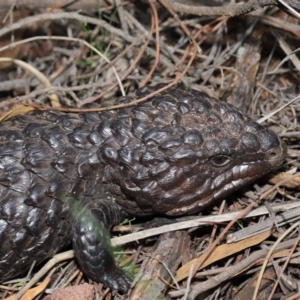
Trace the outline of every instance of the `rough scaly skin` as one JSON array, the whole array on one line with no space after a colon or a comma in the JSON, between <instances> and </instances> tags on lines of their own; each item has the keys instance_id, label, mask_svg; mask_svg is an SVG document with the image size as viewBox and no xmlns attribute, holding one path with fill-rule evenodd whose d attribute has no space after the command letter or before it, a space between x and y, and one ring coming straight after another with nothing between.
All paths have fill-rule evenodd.
<instances>
[{"instance_id":1,"label":"rough scaly skin","mask_svg":"<svg viewBox=\"0 0 300 300\"><path fill-rule=\"evenodd\" d=\"M115 264L109 242L109 234L104 228L109 228L129 215L165 214L171 216L196 213L208 206L280 165L286 154L286 146L274 133L253 121L235 108L197 91L180 86L175 86L143 103L118 110L77 114L68 114L52 111L35 111L23 116L17 116L0 124L0 282L26 271L34 261L38 263L52 256L72 241L78 262L88 277L125 293L131 283ZM158 88L148 87L136 91L136 97L141 97ZM133 100L129 97L120 100L126 102Z\"/></svg>"}]
</instances>

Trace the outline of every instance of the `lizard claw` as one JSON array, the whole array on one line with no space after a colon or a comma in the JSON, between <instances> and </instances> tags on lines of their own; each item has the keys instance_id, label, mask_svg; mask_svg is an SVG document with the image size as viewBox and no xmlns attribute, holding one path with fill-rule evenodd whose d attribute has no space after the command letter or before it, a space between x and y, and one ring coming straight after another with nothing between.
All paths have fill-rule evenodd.
<instances>
[{"instance_id":1,"label":"lizard claw","mask_svg":"<svg viewBox=\"0 0 300 300\"><path fill-rule=\"evenodd\" d=\"M126 294L130 288L131 284L131 281L122 269L117 266L112 267L114 268L110 268L110 270L105 272L105 277L101 278L101 282L110 287L111 289L122 292L122 293Z\"/></svg>"}]
</instances>

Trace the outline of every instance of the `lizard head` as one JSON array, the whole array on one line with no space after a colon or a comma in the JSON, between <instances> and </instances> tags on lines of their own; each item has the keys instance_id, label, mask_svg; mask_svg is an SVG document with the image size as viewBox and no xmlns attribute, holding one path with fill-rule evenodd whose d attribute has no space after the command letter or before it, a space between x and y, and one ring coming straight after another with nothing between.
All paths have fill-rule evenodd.
<instances>
[{"instance_id":1,"label":"lizard head","mask_svg":"<svg viewBox=\"0 0 300 300\"><path fill-rule=\"evenodd\" d=\"M119 129L123 127L129 137L117 151L115 167L110 170L113 180L121 188L121 194L127 196L119 203L129 210L139 210L143 212L147 211L173 215L191 214L202 210L217 200L223 198L279 166L283 161L287 152L285 143L273 132L252 120L236 108L198 91L176 86L132 108L119 112L119 119L123 114L123 121L119 121ZM141 97L153 91L147 88L138 90L137 97Z\"/></svg>"}]
</instances>

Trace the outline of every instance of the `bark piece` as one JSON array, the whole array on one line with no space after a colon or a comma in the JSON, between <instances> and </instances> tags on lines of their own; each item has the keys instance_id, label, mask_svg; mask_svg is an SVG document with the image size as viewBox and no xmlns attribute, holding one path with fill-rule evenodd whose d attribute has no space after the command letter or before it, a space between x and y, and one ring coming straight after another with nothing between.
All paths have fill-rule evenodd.
<instances>
[{"instance_id":1,"label":"bark piece","mask_svg":"<svg viewBox=\"0 0 300 300\"><path fill-rule=\"evenodd\" d=\"M181 261L181 255L184 237L187 233L185 232L178 231L174 232L171 232L161 235L154 247L153 252L144 269L143 275L134 289L129 300L134 300L138 299L143 300L153 300L162 298L167 287L167 284L171 282L171 277L169 271L174 274Z\"/></svg>"}]
</instances>

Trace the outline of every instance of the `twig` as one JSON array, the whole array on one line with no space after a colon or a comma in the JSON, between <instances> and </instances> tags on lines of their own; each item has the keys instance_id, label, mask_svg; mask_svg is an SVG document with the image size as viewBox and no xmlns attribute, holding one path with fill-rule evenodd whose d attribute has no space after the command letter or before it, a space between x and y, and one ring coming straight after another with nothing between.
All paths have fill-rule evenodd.
<instances>
[{"instance_id":1,"label":"twig","mask_svg":"<svg viewBox=\"0 0 300 300\"><path fill-rule=\"evenodd\" d=\"M288 264L289 263L294 252L299 243L300 239L300 237L299 232L298 233L298 237L295 242L284 264L282 268L281 269L280 274L279 274L277 279L273 287L269 297L268 300L272 300L272 298L278 285L282 275ZM298 226L299 226L299 222L298 221ZM300 230L299 229L298 227L298 231Z\"/></svg>"},{"instance_id":2,"label":"twig","mask_svg":"<svg viewBox=\"0 0 300 300\"><path fill-rule=\"evenodd\" d=\"M110 25L105 21L90 17L82 15L78 13L74 12L65 12L63 13L50 13L40 14L35 16L31 16L20 20L19 21L0 29L0 36L3 36L5 34L33 23L38 22L49 20L72 19L86 23L97 25L102 27L108 31L112 34L116 35L125 40L129 42L136 42L137 39L129 35L127 35L121 30L114 27Z\"/></svg>"},{"instance_id":3,"label":"twig","mask_svg":"<svg viewBox=\"0 0 300 300\"><path fill-rule=\"evenodd\" d=\"M221 283L232 278L237 274L248 269L258 260L266 256L268 252L268 249L264 249L255 252L251 254L239 263L229 268L225 271L199 284L194 285L189 295L188 300L194 300L200 294L209 289L217 287ZM297 239L292 239L288 241L280 243L273 251L273 254L281 250L286 249L292 247Z\"/></svg>"},{"instance_id":4,"label":"twig","mask_svg":"<svg viewBox=\"0 0 300 300\"><path fill-rule=\"evenodd\" d=\"M42 8L62 8L66 10L75 10L88 9L89 11L98 9L98 7L104 7L104 1L102 0L75 0L77 1L71 0L58 1L56 0L44 0L40 1L34 0L18 0L17 1L18 6L26 7L31 8L37 9ZM4 1L0 1L0 9L7 10L16 0L6 0ZM57 5L57 2L61 2L60 5ZM123 1L126 2L128 1Z\"/></svg>"},{"instance_id":5,"label":"twig","mask_svg":"<svg viewBox=\"0 0 300 300\"><path fill-rule=\"evenodd\" d=\"M253 11L260 10L267 6L274 6L272 5L278 6L278 0L251 0L246 3L239 3L237 4L233 3L225 5L217 6L212 6L196 5L186 4L186 1L166 0L173 9L177 12L184 14L189 14L203 16L234 16L241 15L249 13ZM286 0L285 3L294 8L300 9L300 2L297 0Z\"/></svg>"},{"instance_id":6,"label":"twig","mask_svg":"<svg viewBox=\"0 0 300 300\"><path fill-rule=\"evenodd\" d=\"M235 220L241 211L232 212L220 215L214 215L203 217L188 221L180 222L174 224L161 226L161 227L144 230L140 232L136 232L119 237L115 237L111 239L111 240L113 246L121 245L138 240L153 236L158 235L165 232L179 230L213 224L223 223L228 221ZM247 218L269 214L269 212L267 208L263 206L251 211L243 216L243 218ZM273 211L286 210L292 209L300 206L300 201L296 201L288 204L281 205L277 205L271 206Z\"/></svg>"},{"instance_id":7,"label":"twig","mask_svg":"<svg viewBox=\"0 0 300 300\"><path fill-rule=\"evenodd\" d=\"M252 298L252 300L256 300L257 298L258 293L260 284L261 281L264 273L264 271L270 258L272 253L274 253L276 248L280 243L292 230L298 226L299 226L300 222L296 222L298 223L293 224L290 228L283 233L269 250L265 258L264 262L257 280L257 284L254 291ZM295 240L298 241L298 239ZM294 242L293 246L295 244Z\"/></svg>"},{"instance_id":8,"label":"twig","mask_svg":"<svg viewBox=\"0 0 300 300\"><path fill-rule=\"evenodd\" d=\"M155 30L156 46L156 50L155 61L151 69L148 74L145 78L140 84L140 87L143 87L148 82L155 70L157 66L159 61L160 50L159 39L160 41L159 34L159 27L158 14L156 8L154 4L151 0L149 0L149 2L152 12L152 21L154 25Z\"/></svg>"}]
</instances>

